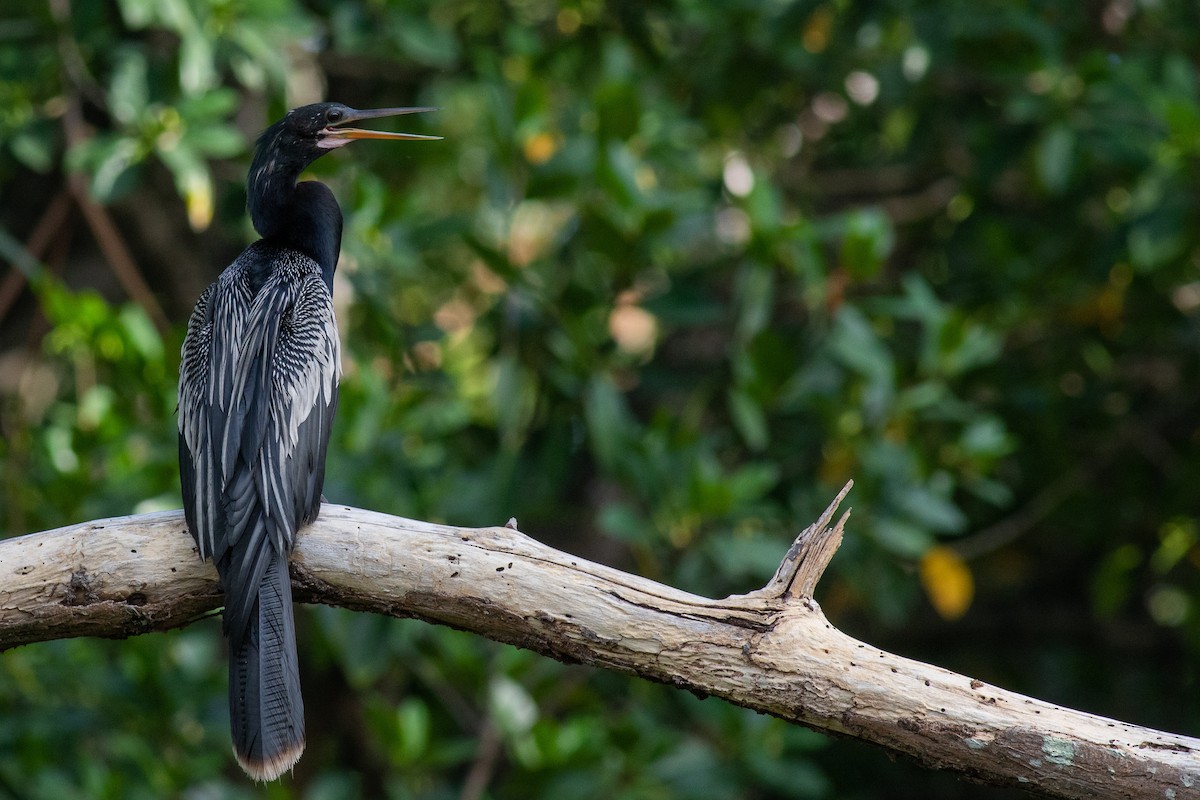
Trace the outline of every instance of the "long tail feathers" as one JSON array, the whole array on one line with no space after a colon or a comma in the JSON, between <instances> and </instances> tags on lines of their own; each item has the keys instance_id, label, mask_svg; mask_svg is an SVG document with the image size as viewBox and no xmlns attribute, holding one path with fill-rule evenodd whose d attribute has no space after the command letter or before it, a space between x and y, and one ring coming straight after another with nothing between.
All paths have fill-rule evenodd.
<instances>
[{"instance_id":1,"label":"long tail feathers","mask_svg":"<svg viewBox=\"0 0 1200 800\"><path fill-rule=\"evenodd\" d=\"M294 766L305 748L303 701L300 687L291 591L286 558L272 551L244 636L230 643L230 712L233 746L237 760L248 775L258 781L273 780Z\"/></svg>"}]
</instances>

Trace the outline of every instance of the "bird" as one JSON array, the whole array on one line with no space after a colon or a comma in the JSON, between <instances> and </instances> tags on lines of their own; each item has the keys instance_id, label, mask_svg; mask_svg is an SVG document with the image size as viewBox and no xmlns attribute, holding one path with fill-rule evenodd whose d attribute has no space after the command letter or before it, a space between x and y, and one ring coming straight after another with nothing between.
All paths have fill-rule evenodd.
<instances>
[{"instance_id":1,"label":"bird","mask_svg":"<svg viewBox=\"0 0 1200 800\"><path fill-rule=\"evenodd\" d=\"M341 358L332 295L344 219L332 191L319 181L299 181L302 171L323 155L359 139L436 140L442 137L347 127L363 120L434 111L427 106L358 110L339 103L322 102L293 109L259 136L247 179L247 209L260 239L245 249L200 296L189 319L181 352L178 415L180 477L186 522L201 559L214 561L225 596L223 627L229 649L229 712L234 755L245 772L256 781L274 780L293 767L304 751L305 737L288 561L298 530L316 519L321 506L327 448L338 398Z\"/></svg>"}]
</instances>

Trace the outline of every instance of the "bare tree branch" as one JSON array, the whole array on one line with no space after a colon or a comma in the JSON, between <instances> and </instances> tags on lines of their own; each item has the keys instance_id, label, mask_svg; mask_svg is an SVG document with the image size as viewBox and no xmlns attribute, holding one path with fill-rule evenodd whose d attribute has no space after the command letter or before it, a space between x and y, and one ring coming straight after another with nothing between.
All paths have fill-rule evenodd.
<instances>
[{"instance_id":1,"label":"bare tree branch","mask_svg":"<svg viewBox=\"0 0 1200 800\"><path fill-rule=\"evenodd\" d=\"M811 598L811 589L840 540L846 515L831 525L840 496L818 522L800 535L774 578L761 590L720 600L706 599L556 551L508 527L472 529L430 524L342 506L325 505L319 520L301 534L291 565L296 596L301 600L441 623L537 651L560 660L613 669L709 695L810 727L867 740L932 767L953 770L980 782L1025 788L1064 798L1200 798L1200 741L1067 709L1000 689L952 672L882 651L835 630ZM43 640L85 635L121 637L183 625L217 608L222 600L213 568L198 561L180 511L91 522L0 542L0 650Z\"/></svg>"}]
</instances>

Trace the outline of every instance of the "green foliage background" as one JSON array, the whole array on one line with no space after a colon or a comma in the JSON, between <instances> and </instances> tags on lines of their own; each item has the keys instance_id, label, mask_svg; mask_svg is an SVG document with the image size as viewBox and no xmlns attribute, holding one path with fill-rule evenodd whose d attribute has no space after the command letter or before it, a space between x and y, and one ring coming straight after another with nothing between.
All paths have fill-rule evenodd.
<instances>
[{"instance_id":1,"label":"green foliage background","mask_svg":"<svg viewBox=\"0 0 1200 800\"><path fill-rule=\"evenodd\" d=\"M290 106L328 97L361 107L428 103L442 111L406 120L407 129L446 137L438 144L362 143L316 164L348 215L337 295L347 363L325 494L341 503L470 526L519 518L523 530L557 547L714 597L764 584L795 533L853 476L851 529L817 596L836 625L876 644L1059 703L1197 735L1200 434L1200 100L1196 72L1200 22L1192 3L651 1L645 2L294 0L12 0L0 14L0 253L9 264L0 289L0 534L15 535L92 518L179 506L173 417L181 326L197 294L250 239L242 181L254 135ZM1005 797L770 718L632 679L571 666L425 624L305 607L298 613L311 745L292 778L260 790L243 779L228 754L224 661L217 620L124 642L77 640L34 645L0 655L0 797L790 798ZM83 176L163 309L129 300L85 217L73 210L35 256L26 247L71 174Z\"/></svg>"}]
</instances>

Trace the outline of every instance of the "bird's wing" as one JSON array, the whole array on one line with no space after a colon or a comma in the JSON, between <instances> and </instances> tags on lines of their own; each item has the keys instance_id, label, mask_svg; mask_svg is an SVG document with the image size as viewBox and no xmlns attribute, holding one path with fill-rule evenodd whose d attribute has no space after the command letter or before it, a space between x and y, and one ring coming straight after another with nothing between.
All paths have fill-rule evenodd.
<instances>
[{"instance_id":1,"label":"bird's wing","mask_svg":"<svg viewBox=\"0 0 1200 800\"><path fill-rule=\"evenodd\" d=\"M234 408L222 440L228 464L234 464L226 495L230 546L247 534L253 538L242 552L252 552L261 546L256 540L265 535L279 554L290 552L297 526L314 518L319 508L326 450L337 399L337 386L341 371L339 343L331 295L317 271L297 273L284 270L262 287L246 321L242 354L233 379ZM262 508L261 524L257 524L252 507Z\"/></svg>"},{"instance_id":2,"label":"bird's wing","mask_svg":"<svg viewBox=\"0 0 1200 800\"><path fill-rule=\"evenodd\" d=\"M236 262L202 293L191 315L181 353L178 419L181 484L188 527L196 541L202 558L216 558L224 551L227 528L221 498L229 477L230 462L225 458L221 445L232 404L234 377L241 350L242 331L252 300L250 289L241 278L240 263Z\"/></svg>"},{"instance_id":3,"label":"bird's wing","mask_svg":"<svg viewBox=\"0 0 1200 800\"><path fill-rule=\"evenodd\" d=\"M210 358L213 344L214 310L217 287L215 282L205 290L197 301L187 326L187 332L181 352L178 417L180 474L185 513L189 530L196 541L202 558L208 558L213 552L221 480L209 419Z\"/></svg>"}]
</instances>

